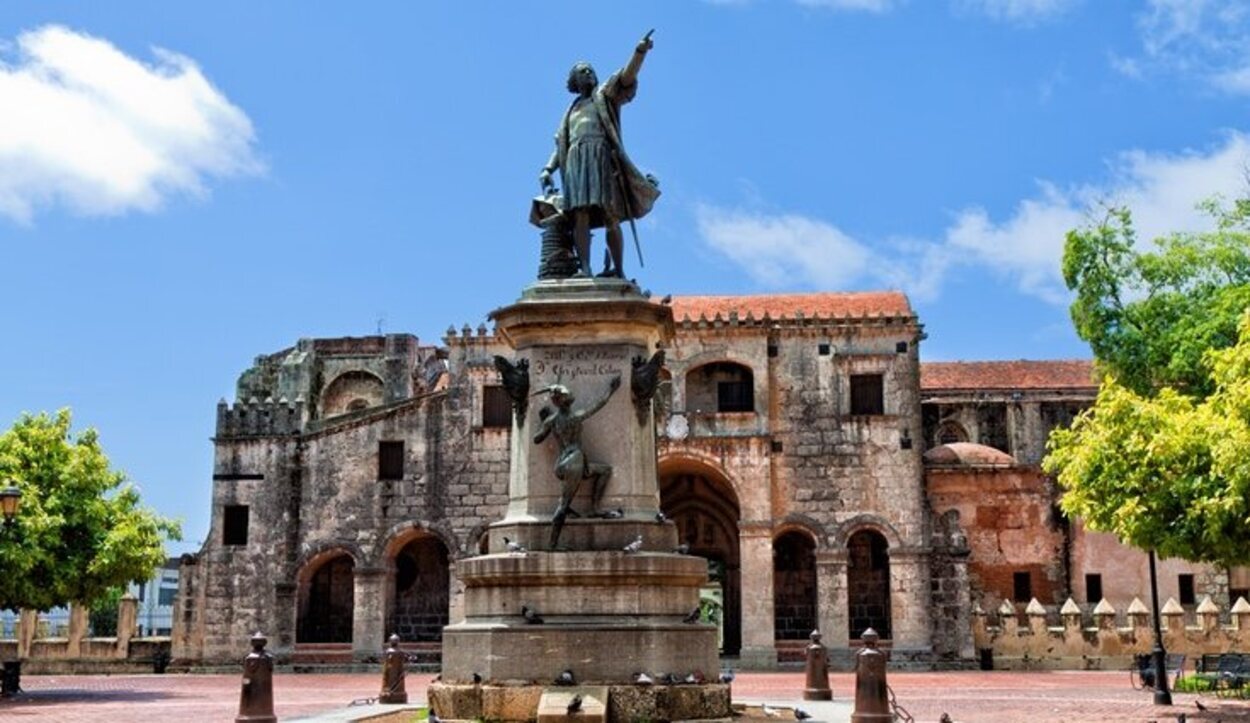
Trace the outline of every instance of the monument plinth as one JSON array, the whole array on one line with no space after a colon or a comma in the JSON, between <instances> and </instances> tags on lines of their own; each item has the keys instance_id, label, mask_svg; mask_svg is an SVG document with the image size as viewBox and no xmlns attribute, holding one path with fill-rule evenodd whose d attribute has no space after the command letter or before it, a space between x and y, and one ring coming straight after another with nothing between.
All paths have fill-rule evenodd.
<instances>
[{"instance_id":1,"label":"monument plinth","mask_svg":"<svg viewBox=\"0 0 1250 723\"><path fill-rule=\"evenodd\" d=\"M716 627L696 620L700 588L707 582L707 560L677 553L677 528L660 513L652 394L661 356L654 352L672 339L673 323L670 308L644 298L633 283L617 280L575 279L531 284L516 303L493 312L497 333L514 348L511 369L527 371L528 379L504 380L529 394L514 394L510 501L505 517L490 527L487 554L458 561L457 573L464 586L464 621L444 628L442 681L430 689L430 699L441 718L537 719L537 691L550 686L565 671L571 671L577 684L608 688L608 720L615 720L612 698L627 702L630 715L641 707L654 720L728 717L729 687L713 683L719 668ZM683 681L673 685L634 686L638 672L658 681ZM532 701L534 709L520 716L521 701Z\"/></svg>"}]
</instances>

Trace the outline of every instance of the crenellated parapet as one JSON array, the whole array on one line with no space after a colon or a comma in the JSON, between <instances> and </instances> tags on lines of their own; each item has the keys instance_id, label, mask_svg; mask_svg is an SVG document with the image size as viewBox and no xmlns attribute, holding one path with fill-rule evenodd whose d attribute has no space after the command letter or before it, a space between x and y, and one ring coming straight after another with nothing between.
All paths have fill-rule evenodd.
<instances>
[{"instance_id":1,"label":"crenellated parapet","mask_svg":"<svg viewBox=\"0 0 1250 723\"><path fill-rule=\"evenodd\" d=\"M299 434L305 422L305 401L301 397L292 402L284 398L274 401L271 397L262 401L252 398L231 406L223 399L218 402L217 408L216 439L285 436Z\"/></svg>"},{"instance_id":2,"label":"crenellated parapet","mask_svg":"<svg viewBox=\"0 0 1250 723\"><path fill-rule=\"evenodd\" d=\"M1035 598L1021 611L1011 601L1004 601L992 614L974 606L972 620L976 648L993 650L994 666L1001 669L1126 669L1133 656L1151 652L1154 640L1150 611L1140 599L1134 599L1124 611L1122 625L1119 613L1105 598L1087 616L1071 598L1056 612L1049 611ZM1192 618L1175 599L1169 599L1160 610L1165 649L1171 654L1182 654L1192 659L1200 656L1250 649L1250 603L1242 596L1229 609L1223 609L1207 595L1194 610Z\"/></svg>"}]
</instances>

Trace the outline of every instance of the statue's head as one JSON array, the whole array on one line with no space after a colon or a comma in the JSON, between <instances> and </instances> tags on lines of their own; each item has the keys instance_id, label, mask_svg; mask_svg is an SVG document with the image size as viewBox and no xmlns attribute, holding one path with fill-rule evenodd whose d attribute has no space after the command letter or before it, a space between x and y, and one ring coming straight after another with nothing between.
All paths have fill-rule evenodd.
<instances>
[{"instance_id":1,"label":"statue's head","mask_svg":"<svg viewBox=\"0 0 1250 723\"><path fill-rule=\"evenodd\" d=\"M592 66L587 61L579 61L573 65L569 72L567 83L568 90L572 93L586 93L593 89L598 83L597 76Z\"/></svg>"},{"instance_id":2,"label":"statue's head","mask_svg":"<svg viewBox=\"0 0 1250 723\"><path fill-rule=\"evenodd\" d=\"M570 389L564 385L560 384L556 384L549 387L550 397L553 403L562 408L568 407L574 401L574 397Z\"/></svg>"}]
</instances>

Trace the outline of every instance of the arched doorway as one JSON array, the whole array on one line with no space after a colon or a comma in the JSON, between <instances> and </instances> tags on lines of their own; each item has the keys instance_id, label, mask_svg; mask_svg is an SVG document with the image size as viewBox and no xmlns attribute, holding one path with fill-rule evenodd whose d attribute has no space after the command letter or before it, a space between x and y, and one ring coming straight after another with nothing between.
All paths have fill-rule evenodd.
<instances>
[{"instance_id":1,"label":"arched doorway","mask_svg":"<svg viewBox=\"0 0 1250 723\"><path fill-rule=\"evenodd\" d=\"M449 622L449 557L446 545L436 535L420 534L404 544L394 556L391 595L391 608L388 631L398 634L404 642L440 642L443 627Z\"/></svg>"},{"instance_id":2,"label":"arched doorway","mask_svg":"<svg viewBox=\"0 0 1250 723\"><path fill-rule=\"evenodd\" d=\"M741 591L738 527L740 513L737 498L728 482L708 472L678 471L679 464L671 464L671 471L660 470L661 507L665 514L676 523L681 541L689 546L689 554L701 556L708 560L710 585L704 597L719 596L721 601L721 647L724 654L737 655L741 648Z\"/></svg>"},{"instance_id":3,"label":"arched doorway","mask_svg":"<svg viewBox=\"0 0 1250 723\"><path fill-rule=\"evenodd\" d=\"M300 584L296 642L305 643L352 643L354 596L354 561L348 553L339 551L329 554L308 564L309 573Z\"/></svg>"},{"instance_id":4,"label":"arched doorway","mask_svg":"<svg viewBox=\"0 0 1250 723\"><path fill-rule=\"evenodd\" d=\"M847 575L849 632L851 640L858 640L869 626L877 631L882 639L891 639L891 627L888 541L876 530L860 530L851 536L848 542L848 558Z\"/></svg>"},{"instance_id":5,"label":"arched doorway","mask_svg":"<svg viewBox=\"0 0 1250 723\"><path fill-rule=\"evenodd\" d=\"M784 532L773 541L774 570L773 580L774 590L774 630L776 640L805 640L817 626L817 605L815 544L810 536L796 530Z\"/></svg>"}]
</instances>

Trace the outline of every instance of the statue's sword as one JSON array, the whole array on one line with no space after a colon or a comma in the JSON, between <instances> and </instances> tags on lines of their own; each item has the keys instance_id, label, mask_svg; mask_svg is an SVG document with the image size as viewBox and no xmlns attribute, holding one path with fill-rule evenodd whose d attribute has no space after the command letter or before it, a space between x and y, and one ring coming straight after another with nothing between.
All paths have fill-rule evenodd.
<instances>
[{"instance_id":1,"label":"statue's sword","mask_svg":"<svg viewBox=\"0 0 1250 723\"><path fill-rule=\"evenodd\" d=\"M633 215L628 187L625 180L623 166L618 149L613 148L613 156L615 168L615 174L617 178L619 189L622 195L622 201L639 261L639 266L645 268L644 261Z\"/></svg>"}]
</instances>

